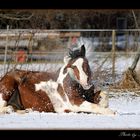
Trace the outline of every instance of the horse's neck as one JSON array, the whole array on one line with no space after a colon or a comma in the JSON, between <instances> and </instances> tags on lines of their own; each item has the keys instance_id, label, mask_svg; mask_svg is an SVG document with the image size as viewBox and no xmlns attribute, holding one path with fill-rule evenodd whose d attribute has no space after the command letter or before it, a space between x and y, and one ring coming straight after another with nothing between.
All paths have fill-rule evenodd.
<instances>
[{"instance_id":1,"label":"horse's neck","mask_svg":"<svg viewBox=\"0 0 140 140\"><path fill-rule=\"evenodd\" d=\"M62 86L64 91L67 92L68 92L69 89L72 89L77 82L76 79L75 81L73 77L68 70L66 70L68 71L64 73L64 70L66 66L65 64L60 70L59 77L58 75L57 83L61 85Z\"/></svg>"},{"instance_id":2,"label":"horse's neck","mask_svg":"<svg viewBox=\"0 0 140 140\"><path fill-rule=\"evenodd\" d=\"M81 103L85 100L82 96L84 95L81 93L84 93L84 90L80 84L70 76L69 72L64 79L63 82L63 90L66 96L67 101L72 105L78 105L83 104Z\"/></svg>"}]
</instances>

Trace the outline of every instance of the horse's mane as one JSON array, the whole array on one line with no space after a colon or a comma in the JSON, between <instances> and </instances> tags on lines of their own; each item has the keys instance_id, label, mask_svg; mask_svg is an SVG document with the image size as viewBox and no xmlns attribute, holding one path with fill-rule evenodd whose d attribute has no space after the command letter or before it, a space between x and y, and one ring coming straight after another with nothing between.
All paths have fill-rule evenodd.
<instances>
[{"instance_id":1,"label":"horse's mane","mask_svg":"<svg viewBox=\"0 0 140 140\"><path fill-rule=\"evenodd\" d=\"M85 57L85 50L86 52L85 47L83 44L79 50L79 48L74 50L69 49L69 56L71 59L75 59L81 57Z\"/></svg>"}]
</instances>

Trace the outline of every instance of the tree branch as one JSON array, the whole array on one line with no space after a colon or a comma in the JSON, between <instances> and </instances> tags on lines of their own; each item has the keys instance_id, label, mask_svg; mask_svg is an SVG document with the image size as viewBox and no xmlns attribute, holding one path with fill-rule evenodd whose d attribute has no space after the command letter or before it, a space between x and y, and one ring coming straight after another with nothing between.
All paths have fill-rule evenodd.
<instances>
[{"instance_id":1,"label":"tree branch","mask_svg":"<svg viewBox=\"0 0 140 140\"><path fill-rule=\"evenodd\" d=\"M15 17L15 15L1 14L0 13L0 18L2 18L14 20L29 20L34 14L33 13L27 17L16 17L17 15Z\"/></svg>"}]
</instances>

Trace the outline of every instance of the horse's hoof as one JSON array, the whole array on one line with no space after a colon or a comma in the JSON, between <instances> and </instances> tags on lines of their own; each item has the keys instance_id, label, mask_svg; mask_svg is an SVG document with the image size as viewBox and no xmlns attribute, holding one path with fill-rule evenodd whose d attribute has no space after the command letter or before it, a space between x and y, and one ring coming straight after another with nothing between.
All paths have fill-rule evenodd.
<instances>
[{"instance_id":1,"label":"horse's hoof","mask_svg":"<svg viewBox=\"0 0 140 140\"><path fill-rule=\"evenodd\" d=\"M33 112L34 111L30 108L26 108L28 109L25 109L25 113Z\"/></svg>"},{"instance_id":2,"label":"horse's hoof","mask_svg":"<svg viewBox=\"0 0 140 140\"><path fill-rule=\"evenodd\" d=\"M21 114L25 114L26 113L25 110L16 110L16 113Z\"/></svg>"},{"instance_id":3,"label":"horse's hoof","mask_svg":"<svg viewBox=\"0 0 140 140\"><path fill-rule=\"evenodd\" d=\"M8 107L4 107L2 111L4 114L10 114L14 112L14 108L11 106L6 106Z\"/></svg>"}]
</instances>

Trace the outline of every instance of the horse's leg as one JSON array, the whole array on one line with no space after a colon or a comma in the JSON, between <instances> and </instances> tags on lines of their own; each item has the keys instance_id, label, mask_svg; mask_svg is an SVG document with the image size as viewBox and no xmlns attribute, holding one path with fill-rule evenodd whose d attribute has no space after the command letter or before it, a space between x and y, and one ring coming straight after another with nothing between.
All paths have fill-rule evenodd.
<instances>
[{"instance_id":1,"label":"horse's leg","mask_svg":"<svg viewBox=\"0 0 140 140\"><path fill-rule=\"evenodd\" d=\"M11 97L10 95L7 100L2 97L3 93L0 94L0 113L10 113L15 111L16 108L16 110L19 109L24 109L23 104L22 106L21 102L18 89L16 89L11 93Z\"/></svg>"},{"instance_id":2,"label":"horse's leg","mask_svg":"<svg viewBox=\"0 0 140 140\"><path fill-rule=\"evenodd\" d=\"M15 90L11 97L7 103L7 105L11 105L12 106L17 110L18 109L19 110L23 110L24 108L21 102L20 96L18 88L16 89Z\"/></svg>"},{"instance_id":3,"label":"horse's leg","mask_svg":"<svg viewBox=\"0 0 140 140\"><path fill-rule=\"evenodd\" d=\"M14 112L14 109L11 105L7 106L7 101L2 98L2 94L0 94L0 113L9 113Z\"/></svg>"},{"instance_id":4,"label":"horse's leg","mask_svg":"<svg viewBox=\"0 0 140 140\"><path fill-rule=\"evenodd\" d=\"M8 103L8 102L11 98L15 92L17 88L17 82L14 77L14 74L9 72L9 73L6 74L0 81L0 112L5 113L9 113L14 111L13 107L9 104Z\"/></svg>"},{"instance_id":5,"label":"horse's leg","mask_svg":"<svg viewBox=\"0 0 140 140\"><path fill-rule=\"evenodd\" d=\"M5 107L7 105L7 101L6 101L2 98L2 94L0 94L0 108Z\"/></svg>"},{"instance_id":6,"label":"horse's leg","mask_svg":"<svg viewBox=\"0 0 140 140\"><path fill-rule=\"evenodd\" d=\"M21 114L30 113L28 112L33 112L35 111L30 108L26 108L25 110L16 110L16 113Z\"/></svg>"},{"instance_id":7,"label":"horse's leg","mask_svg":"<svg viewBox=\"0 0 140 140\"><path fill-rule=\"evenodd\" d=\"M110 115L114 115L115 113L115 112L108 108L101 107L100 105L92 103L85 101L79 106L72 106L71 109L72 111L77 112L89 112L97 114Z\"/></svg>"}]
</instances>

